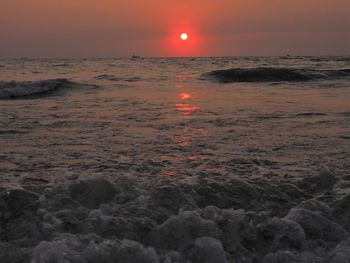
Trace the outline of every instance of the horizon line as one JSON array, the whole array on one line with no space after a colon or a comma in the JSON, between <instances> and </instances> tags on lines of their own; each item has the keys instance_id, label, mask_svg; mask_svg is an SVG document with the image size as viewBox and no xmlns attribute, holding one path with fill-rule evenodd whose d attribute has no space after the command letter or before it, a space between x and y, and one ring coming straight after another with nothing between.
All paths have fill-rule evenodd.
<instances>
[{"instance_id":1,"label":"horizon line","mask_svg":"<svg viewBox=\"0 0 350 263\"><path fill-rule=\"evenodd\" d=\"M144 56L132 57L135 55L125 56L90 56L82 57L84 56L74 57L57 57L53 56L43 57L30 56L6 57L1 57L0 55L0 60L9 60L26 59L30 60L31 59L182 59L205 58L222 58L235 57L239 58L246 57L345 57L350 57L350 52L349 54L325 55L300 55L302 54L296 55L289 54L279 55L224 55L202 56Z\"/></svg>"}]
</instances>

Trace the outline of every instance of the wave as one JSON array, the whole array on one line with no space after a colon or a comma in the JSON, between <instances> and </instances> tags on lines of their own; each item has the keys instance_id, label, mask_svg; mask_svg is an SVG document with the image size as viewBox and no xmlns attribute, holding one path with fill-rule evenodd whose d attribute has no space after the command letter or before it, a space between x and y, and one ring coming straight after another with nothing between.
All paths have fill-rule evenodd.
<instances>
[{"instance_id":1,"label":"wave","mask_svg":"<svg viewBox=\"0 0 350 263\"><path fill-rule=\"evenodd\" d=\"M51 66L56 67L64 67L62 68L72 67L72 64L66 63L62 63L60 64L54 64Z\"/></svg>"},{"instance_id":2,"label":"wave","mask_svg":"<svg viewBox=\"0 0 350 263\"><path fill-rule=\"evenodd\" d=\"M279 82L281 81L290 82L307 81L327 79L350 78L350 69L328 70L303 69L289 68L260 67L257 68L236 68L221 70L217 70L206 73L201 76L205 79L214 79L218 81L223 83L238 82Z\"/></svg>"},{"instance_id":3,"label":"wave","mask_svg":"<svg viewBox=\"0 0 350 263\"><path fill-rule=\"evenodd\" d=\"M135 82L141 81L141 78L137 77L130 77L126 78L118 77L112 75L104 74L105 75L100 75L96 77L95 78L95 79L100 80L118 81Z\"/></svg>"},{"instance_id":4,"label":"wave","mask_svg":"<svg viewBox=\"0 0 350 263\"><path fill-rule=\"evenodd\" d=\"M19 82L15 81L7 82L0 82L0 99L4 99L20 97L36 95L46 93L57 89L64 84L70 83L67 79L52 79L54 80L31 81L23 81Z\"/></svg>"},{"instance_id":5,"label":"wave","mask_svg":"<svg viewBox=\"0 0 350 263\"><path fill-rule=\"evenodd\" d=\"M100 75L94 78L97 80L102 80L117 81L122 81L122 78L113 76L114 75L103 74L105 75Z\"/></svg>"},{"instance_id":6,"label":"wave","mask_svg":"<svg viewBox=\"0 0 350 263\"><path fill-rule=\"evenodd\" d=\"M328 113L314 112L305 112L301 113L297 113L296 116L299 117L306 117L321 116L326 116L327 114Z\"/></svg>"}]
</instances>

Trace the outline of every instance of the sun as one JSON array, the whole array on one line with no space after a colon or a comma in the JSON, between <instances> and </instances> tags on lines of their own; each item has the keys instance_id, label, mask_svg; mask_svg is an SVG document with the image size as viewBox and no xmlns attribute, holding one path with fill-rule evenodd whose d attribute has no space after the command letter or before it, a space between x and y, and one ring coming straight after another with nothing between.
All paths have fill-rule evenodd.
<instances>
[{"instance_id":1,"label":"sun","mask_svg":"<svg viewBox=\"0 0 350 263\"><path fill-rule=\"evenodd\" d=\"M188 34L186 33L182 33L180 36L180 38L184 41L188 39Z\"/></svg>"}]
</instances>

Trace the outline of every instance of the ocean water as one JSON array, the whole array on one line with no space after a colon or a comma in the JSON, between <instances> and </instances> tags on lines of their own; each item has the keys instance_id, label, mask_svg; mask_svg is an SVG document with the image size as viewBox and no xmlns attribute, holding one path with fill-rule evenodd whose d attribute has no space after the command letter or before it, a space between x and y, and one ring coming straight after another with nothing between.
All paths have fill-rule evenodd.
<instances>
[{"instance_id":1,"label":"ocean water","mask_svg":"<svg viewBox=\"0 0 350 263\"><path fill-rule=\"evenodd\" d=\"M340 169L349 150L350 78L348 71L339 76L328 76L328 71L338 71L350 68L350 57L229 57L225 58L153 59L73 59L61 60L49 59L33 60L25 59L0 61L0 81L17 81L11 89L19 95L31 85L36 89L38 85L30 83L21 87L21 81L36 81L56 79L67 79L73 82L51 94L34 97L20 97L16 99L4 99L0 101L1 144L2 172L19 179L30 171L31 175L61 177L76 173L97 173L102 172L173 176L217 173L223 176L236 172L249 176L280 171L284 173L295 175L327 166ZM230 68L253 71L246 76L239 72L233 76L232 82L226 83L204 74L212 71ZM274 164L268 167L249 167L242 170L229 163L234 158L269 160ZM300 80L293 75L295 71L309 78ZM284 68L292 72L273 72L277 68ZM315 77L312 71L316 71L321 76ZM241 79L234 81L237 74ZM262 68L266 70L258 72Z\"/></svg>"},{"instance_id":2,"label":"ocean water","mask_svg":"<svg viewBox=\"0 0 350 263\"><path fill-rule=\"evenodd\" d=\"M340 206L348 187L336 188L337 183L350 181L350 57L224 57L220 58L62 59L32 59L0 60L0 190L21 189L40 195L42 213L61 219L60 227L39 219L52 226L50 234L46 233L45 240L51 240L60 233L80 234L94 232L106 239L111 237L97 229L87 231L84 224L74 212L81 205L69 194L70 184L98 177L106 178L118 188L119 194L108 202L109 208L100 206L100 213L113 217L117 214L129 222L131 231L114 233L114 238L135 240L146 246L151 245L158 251L158 246L167 251L173 249L186 256L179 244L159 245L172 238L161 232L161 224L181 209L203 209L208 206L215 206L219 209L243 209L248 212L260 214L256 218L269 220L274 216L281 218L301 202L316 199L330 206ZM271 248L263 248L252 241L249 246L241 245L232 250L221 238L225 251L234 259L251 258L263 258ZM138 237L134 217L155 221L148 229L161 236L158 244L145 237L148 233ZM78 226L71 231L57 213L71 209L70 216ZM349 230L350 223L347 219L347 212L339 209L336 215L338 224ZM92 216L89 205L82 213L87 221ZM43 240L42 236L34 238L33 248ZM38 249L38 257L47 252ZM58 240L66 243L69 238L65 237ZM342 240L334 239L336 245Z\"/></svg>"}]
</instances>

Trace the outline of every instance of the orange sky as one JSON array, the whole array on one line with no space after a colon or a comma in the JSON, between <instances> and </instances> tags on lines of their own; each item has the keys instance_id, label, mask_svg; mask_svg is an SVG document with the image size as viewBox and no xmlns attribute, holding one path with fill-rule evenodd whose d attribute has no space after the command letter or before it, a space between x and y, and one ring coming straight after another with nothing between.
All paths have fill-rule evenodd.
<instances>
[{"instance_id":1,"label":"orange sky","mask_svg":"<svg viewBox=\"0 0 350 263\"><path fill-rule=\"evenodd\" d=\"M204 56L227 55L282 55L286 54L307 55L333 55L350 54L350 0L200 0L188 0L184 1L168 0L81 0L0 0L0 57L102 57L139 55L146 56ZM190 37L187 42L179 41L179 34L183 31L189 32Z\"/></svg>"}]
</instances>

